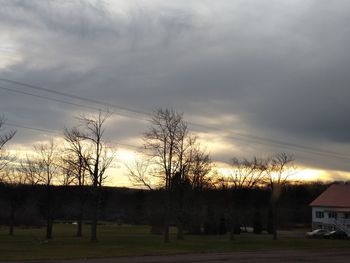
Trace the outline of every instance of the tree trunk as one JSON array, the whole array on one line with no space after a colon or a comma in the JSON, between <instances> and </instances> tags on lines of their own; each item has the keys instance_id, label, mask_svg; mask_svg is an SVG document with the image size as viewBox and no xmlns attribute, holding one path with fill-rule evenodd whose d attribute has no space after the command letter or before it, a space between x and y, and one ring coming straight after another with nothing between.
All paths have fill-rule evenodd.
<instances>
[{"instance_id":1,"label":"tree trunk","mask_svg":"<svg viewBox=\"0 0 350 263\"><path fill-rule=\"evenodd\" d=\"M277 240L278 238L277 233L278 217L278 208L277 201L273 201L272 208L273 225L273 240Z\"/></svg>"},{"instance_id":2,"label":"tree trunk","mask_svg":"<svg viewBox=\"0 0 350 263\"><path fill-rule=\"evenodd\" d=\"M83 236L82 229L83 224L84 210L84 200L82 196L80 196L80 200L78 216L77 221L77 237L81 237ZM82 195L82 193L79 194Z\"/></svg>"},{"instance_id":3,"label":"tree trunk","mask_svg":"<svg viewBox=\"0 0 350 263\"><path fill-rule=\"evenodd\" d=\"M13 204L11 204L11 208L9 222L9 234L10 236L14 235L14 229L15 213L15 209Z\"/></svg>"},{"instance_id":4,"label":"tree trunk","mask_svg":"<svg viewBox=\"0 0 350 263\"><path fill-rule=\"evenodd\" d=\"M52 235L53 221L51 217L52 217L51 212L51 194L50 187L48 184L46 191L47 191L47 195L46 206L47 204L46 211L46 239L52 239Z\"/></svg>"},{"instance_id":5,"label":"tree trunk","mask_svg":"<svg viewBox=\"0 0 350 263\"><path fill-rule=\"evenodd\" d=\"M170 233L169 226L170 214L171 196L171 192L170 183L168 183L168 185L165 190L166 191L165 194L166 195L165 202L165 207L164 224L164 228L163 239L164 243L169 243L170 241Z\"/></svg>"},{"instance_id":6,"label":"tree trunk","mask_svg":"<svg viewBox=\"0 0 350 263\"><path fill-rule=\"evenodd\" d=\"M164 222L164 228L163 235L164 243L169 243L170 241L169 224L169 214L170 210L169 205L169 198L167 198L166 203L165 211Z\"/></svg>"},{"instance_id":7,"label":"tree trunk","mask_svg":"<svg viewBox=\"0 0 350 263\"><path fill-rule=\"evenodd\" d=\"M164 243L168 243L170 242L169 231L169 224L167 223L167 219L164 225L164 233L163 237Z\"/></svg>"},{"instance_id":8,"label":"tree trunk","mask_svg":"<svg viewBox=\"0 0 350 263\"><path fill-rule=\"evenodd\" d=\"M49 218L47 218L46 234L46 239L52 239L52 233L53 223L51 219Z\"/></svg>"},{"instance_id":9,"label":"tree trunk","mask_svg":"<svg viewBox=\"0 0 350 263\"><path fill-rule=\"evenodd\" d=\"M229 208L228 214L228 218L229 234L229 239L230 241L234 241L235 239L235 226L236 222L235 217L235 212L234 203L233 203L231 208Z\"/></svg>"},{"instance_id":10,"label":"tree trunk","mask_svg":"<svg viewBox=\"0 0 350 263\"><path fill-rule=\"evenodd\" d=\"M94 210L92 215L91 230L91 242L96 242L98 241L97 236L97 225L98 221L99 205L99 190L96 185L94 191Z\"/></svg>"},{"instance_id":11,"label":"tree trunk","mask_svg":"<svg viewBox=\"0 0 350 263\"><path fill-rule=\"evenodd\" d=\"M91 226L91 242L97 242L97 219L94 218L92 221Z\"/></svg>"},{"instance_id":12,"label":"tree trunk","mask_svg":"<svg viewBox=\"0 0 350 263\"><path fill-rule=\"evenodd\" d=\"M183 227L182 220L180 219L177 225L177 239L180 240L184 240Z\"/></svg>"},{"instance_id":13,"label":"tree trunk","mask_svg":"<svg viewBox=\"0 0 350 263\"><path fill-rule=\"evenodd\" d=\"M235 239L235 235L234 233L235 223L234 221L231 217L230 219L230 223L229 221L230 227L229 239L232 241L236 240Z\"/></svg>"},{"instance_id":14,"label":"tree trunk","mask_svg":"<svg viewBox=\"0 0 350 263\"><path fill-rule=\"evenodd\" d=\"M177 228L177 239L180 240L184 240L183 226L184 218L184 189L179 188L179 206ZM179 186L182 187L182 185Z\"/></svg>"},{"instance_id":15,"label":"tree trunk","mask_svg":"<svg viewBox=\"0 0 350 263\"><path fill-rule=\"evenodd\" d=\"M77 237L82 237L82 227L83 215L82 211L80 211L78 216L77 225Z\"/></svg>"}]
</instances>

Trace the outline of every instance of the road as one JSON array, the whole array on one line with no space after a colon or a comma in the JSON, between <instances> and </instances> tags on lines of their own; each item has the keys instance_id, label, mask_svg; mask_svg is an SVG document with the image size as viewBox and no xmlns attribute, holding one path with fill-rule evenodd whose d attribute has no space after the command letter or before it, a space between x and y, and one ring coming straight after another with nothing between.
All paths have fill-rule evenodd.
<instances>
[{"instance_id":1,"label":"road","mask_svg":"<svg viewBox=\"0 0 350 263\"><path fill-rule=\"evenodd\" d=\"M259 262L267 262L271 263L280 262L303 262L332 263L350 263L350 250L335 250L331 249L327 251L292 250L288 251L276 251L254 252L217 253L207 254L188 254L176 255L154 256L132 257L103 258L93 259L56 260L28 261L25 263L42 263L46 262L51 263L162 263L172 263L195 262L221 263L226 262L244 263Z\"/></svg>"}]
</instances>

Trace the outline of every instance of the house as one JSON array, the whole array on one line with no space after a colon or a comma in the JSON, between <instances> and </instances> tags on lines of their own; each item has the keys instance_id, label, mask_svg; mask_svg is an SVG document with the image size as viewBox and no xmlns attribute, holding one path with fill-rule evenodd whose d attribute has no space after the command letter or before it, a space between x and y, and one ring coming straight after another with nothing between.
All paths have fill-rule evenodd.
<instances>
[{"instance_id":1,"label":"house","mask_svg":"<svg viewBox=\"0 0 350 263\"><path fill-rule=\"evenodd\" d=\"M312 207L312 228L316 229L320 228L328 230L341 230L347 233L348 236L350 236L350 184L333 184L328 188L309 205Z\"/></svg>"}]
</instances>

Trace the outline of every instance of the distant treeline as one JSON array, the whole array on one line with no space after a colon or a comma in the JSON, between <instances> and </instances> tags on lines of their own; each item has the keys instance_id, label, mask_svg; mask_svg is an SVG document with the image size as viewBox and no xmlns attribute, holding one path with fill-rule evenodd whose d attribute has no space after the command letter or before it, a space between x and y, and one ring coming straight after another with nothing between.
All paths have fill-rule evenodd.
<instances>
[{"instance_id":1,"label":"distant treeline","mask_svg":"<svg viewBox=\"0 0 350 263\"><path fill-rule=\"evenodd\" d=\"M251 189L242 189L238 190L228 189L207 189L196 192L189 191L183 195L183 212L184 232L195 234L223 234L227 232L226 220L228 204L235 202L237 232L246 226L250 227L254 226L256 231L268 230L271 223L271 211L270 207L271 191L267 188L257 188ZM31 226L45 226L46 206L51 205L54 221L59 222L75 222L79 216L79 210L81 194L81 188L74 186L51 186L51 197L50 204L47 203L46 187L41 185L20 185L0 184L0 225ZM161 233L165 211L164 201L166 192L162 190L144 190L110 187L103 187L101 191L100 212L98 216L99 220L111 223L122 224L143 224L152 226L153 233ZM282 227L309 226L311 221L311 211L309 203L325 190L328 184L315 182L311 183L291 184L284 187L279 201L280 213L278 225ZM83 190L85 199L84 206L84 223L88 223L92 215L94 200L91 187L85 186ZM170 212L171 224L175 225L177 221L177 206L173 205Z\"/></svg>"}]
</instances>

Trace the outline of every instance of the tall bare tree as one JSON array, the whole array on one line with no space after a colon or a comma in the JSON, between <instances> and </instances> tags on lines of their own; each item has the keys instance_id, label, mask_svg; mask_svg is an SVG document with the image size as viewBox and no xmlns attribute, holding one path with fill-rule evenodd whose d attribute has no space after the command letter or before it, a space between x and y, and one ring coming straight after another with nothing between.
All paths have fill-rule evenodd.
<instances>
[{"instance_id":1,"label":"tall bare tree","mask_svg":"<svg viewBox=\"0 0 350 263\"><path fill-rule=\"evenodd\" d=\"M277 231L279 208L279 201L282 189L290 180L290 176L295 173L296 168L294 164L294 159L293 155L282 152L275 155L271 157L268 161L266 168L266 182L271 191L271 197L272 219L272 223L273 239L277 240L278 236L277 235Z\"/></svg>"},{"instance_id":2,"label":"tall bare tree","mask_svg":"<svg viewBox=\"0 0 350 263\"><path fill-rule=\"evenodd\" d=\"M110 116L110 114L104 114L101 112L96 116L81 116L77 118L80 124L78 128L74 128L66 131L65 138L77 155L84 163L84 167L90 175L92 187L92 191L94 203L94 207L92 215L91 234L91 242L97 242L97 229L98 217L101 199L101 189L107 177L105 173L108 168L111 164L114 158L115 154L113 150L108 148L104 139L106 122ZM82 148L76 147L78 146L74 144L78 141L82 142ZM90 150L90 155L85 153Z\"/></svg>"},{"instance_id":3,"label":"tall bare tree","mask_svg":"<svg viewBox=\"0 0 350 263\"><path fill-rule=\"evenodd\" d=\"M191 189L196 191L200 191L204 189L212 188L214 184L212 176L210 174L213 168L213 164L209 155L206 151L201 149L199 145L194 145L196 146L192 147L189 153L188 158L185 165L185 173L191 185Z\"/></svg>"},{"instance_id":4,"label":"tall bare tree","mask_svg":"<svg viewBox=\"0 0 350 263\"><path fill-rule=\"evenodd\" d=\"M45 198L46 220L46 239L52 239L53 221L53 203L52 186L58 178L60 170L60 163L59 154L60 152L57 146L52 139L49 143L43 143L33 146L36 154L36 160L32 164L36 165L35 171L38 171L37 176L39 183L44 185L46 194Z\"/></svg>"},{"instance_id":5,"label":"tall bare tree","mask_svg":"<svg viewBox=\"0 0 350 263\"><path fill-rule=\"evenodd\" d=\"M41 143L34 146L34 150L33 154L29 155L27 153L26 157L21 160L19 165L16 170L18 175L22 177L25 183L33 186L39 184L44 185L45 189L45 195L43 199L45 200L46 233L46 239L52 239L53 221L53 211L54 213L53 202L52 187L54 183L57 183L60 173L61 164L60 163L60 151L58 147L51 139L48 143Z\"/></svg>"},{"instance_id":6,"label":"tall bare tree","mask_svg":"<svg viewBox=\"0 0 350 263\"><path fill-rule=\"evenodd\" d=\"M87 197L86 192L86 186L91 184L91 179L86 166L86 161L91 158L91 151L84 146L84 139L80 136L80 132L75 128L69 129L65 129L64 136L65 140L67 143L66 149L66 154L62 158L64 179L63 181L67 184L72 184L77 186L78 193L79 205L77 220L77 231L76 235L79 237L83 236L82 230L84 215L85 205Z\"/></svg>"},{"instance_id":7,"label":"tall bare tree","mask_svg":"<svg viewBox=\"0 0 350 263\"><path fill-rule=\"evenodd\" d=\"M12 166L11 168L7 167L0 177L0 183L4 184L7 191L5 194L9 205L10 210L9 217L9 235L14 235L14 230L16 215L16 213L20 207L24 205L25 201L25 196L24 192L21 188L25 183L25 177L21 174L19 174Z\"/></svg>"},{"instance_id":8,"label":"tall bare tree","mask_svg":"<svg viewBox=\"0 0 350 263\"><path fill-rule=\"evenodd\" d=\"M176 216L177 226L177 239L184 239L183 230L183 226L185 223L185 214L190 208L186 206L189 200L190 199L197 198L199 192L205 188L208 188L211 184L211 177L209 177L212 165L209 155L202 148L196 137L188 133L181 141L179 153L179 171L174 179L173 191L176 198L177 210Z\"/></svg>"},{"instance_id":9,"label":"tall bare tree","mask_svg":"<svg viewBox=\"0 0 350 263\"><path fill-rule=\"evenodd\" d=\"M33 154L29 155L27 153L26 157L21 160L19 165L16 170L18 175L23 177L25 183L33 186L38 184L44 185L45 189L44 203L45 203L46 232L46 239L52 239L53 224L54 218L54 198L52 194L52 188L53 184L58 182L61 170L60 155L60 150L57 144L56 145L52 139L48 143L41 143L34 146L34 150Z\"/></svg>"},{"instance_id":10,"label":"tall bare tree","mask_svg":"<svg viewBox=\"0 0 350 263\"><path fill-rule=\"evenodd\" d=\"M173 110L165 109L159 109L154 112L152 118L150 121L151 126L148 131L144 134L144 148L145 152L151 159L154 165L158 167L157 180L160 181L165 192L164 236L164 242L169 242L169 224L171 208L171 193L173 178L177 172L178 173L182 174L181 170L183 165L184 142L187 138L188 132L187 124L183 120L183 115Z\"/></svg>"},{"instance_id":11,"label":"tall bare tree","mask_svg":"<svg viewBox=\"0 0 350 263\"><path fill-rule=\"evenodd\" d=\"M222 177L218 180L227 193L227 212L227 217L230 235L229 234L230 240L235 240L234 234L236 226L239 226L238 222L240 217L240 209L238 200L243 198L240 197L244 189L250 190L257 186L263 185L265 181L266 161L255 157L250 160L245 158L241 159L235 158L232 159L231 167L229 171L228 175Z\"/></svg>"},{"instance_id":12,"label":"tall bare tree","mask_svg":"<svg viewBox=\"0 0 350 263\"><path fill-rule=\"evenodd\" d=\"M197 138L190 133L182 114L170 109L157 109L153 114L150 124L150 128L144 135L144 146L145 154L149 157L152 167L156 167L156 172L153 170L151 174L154 177L151 181L144 177L144 173L139 169L134 175L138 182L147 185L151 182L157 182L164 190L165 194L164 205L164 242L169 242L169 223L172 205L176 203L179 204L179 211L181 211L183 195L177 193L178 200L173 200L174 191L179 192L184 181L187 180L190 173L194 176L195 166L190 162L195 161L194 147ZM178 223L178 238L183 239L181 220Z\"/></svg>"}]
</instances>

